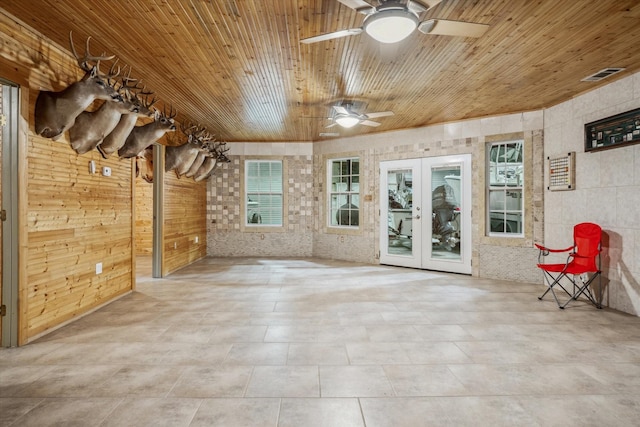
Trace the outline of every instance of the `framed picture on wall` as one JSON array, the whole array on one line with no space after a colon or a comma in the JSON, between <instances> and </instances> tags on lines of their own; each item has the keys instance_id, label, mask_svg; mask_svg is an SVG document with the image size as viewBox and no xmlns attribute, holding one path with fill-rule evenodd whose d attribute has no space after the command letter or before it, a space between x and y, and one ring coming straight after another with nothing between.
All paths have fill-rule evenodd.
<instances>
[{"instance_id":1,"label":"framed picture on wall","mask_svg":"<svg viewBox=\"0 0 640 427\"><path fill-rule=\"evenodd\" d=\"M614 148L627 145L640 143L640 108L585 124L585 152Z\"/></svg>"}]
</instances>

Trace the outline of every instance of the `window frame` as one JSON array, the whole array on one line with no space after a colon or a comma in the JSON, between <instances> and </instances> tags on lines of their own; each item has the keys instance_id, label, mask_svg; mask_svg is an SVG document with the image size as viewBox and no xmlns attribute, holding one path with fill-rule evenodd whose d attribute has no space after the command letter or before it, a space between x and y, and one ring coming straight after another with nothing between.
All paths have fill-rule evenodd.
<instances>
[{"instance_id":1,"label":"window frame","mask_svg":"<svg viewBox=\"0 0 640 427\"><path fill-rule=\"evenodd\" d=\"M359 156L349 156L347 157L335 158L327 159L326 167L327 173L327 211L326 224L329 229L340 230L359 230L362 219L362 203L361 186L362 182L361 177L361 160ZM345 224L334 224L333 222L340 208L333 210L332 203L334 195L338 196L347 195L347 203L353 204L353 195L357 196L359 204L357 206L358 218L357 225ZM348 186L349 188L345 191L333 191L333 180L337 177L348 177L349 181ZM349 160L349 174L345 175L342 174L333 176L333 165L338 162L343 162ZM358 179L358 191L352 190L353 186L353 178L356 175ZM358 174L353 174L353 161L358 161Z\"/></svg>"},{"instance_id":2,"label":"window frame","mask_svg":"<svg viewBox=\"0 0 640 427\"><path fill-rule=\"evenodd\" d=\"M243 206L243 228L254 231L275 230L284 229L286 220L285 209L286 204L285 179L285 164L283 160L277 159L245 159L243 164L244 168L243 173ZM255 223L249 221L249 196L252 194L280 195L281 199L281 211L280 224L265 224L261 222ZM268 191L270 192L250 192L248 187L249 181L249 164L263 164L265 163L275 164L274 163L280 164L281 176L281 188L280 192Z\"/></svg>"},{"instance_id":3,"label":"window frame","mask_svg":"<svg viewBox=\"0 0 640 427\"><path fill-rule=\"evenodd\" d=\"M489 142L486 146L485 171L485 196L486 200L485 209L485 219L486 235L490 237L509 238L525 238L526 213L525 186L526 179L524 138L506 140ZM498 213L502 215L503 223L508 225L508 214L519 214L520 222L520 232L492 231L491 223L492 219L492 213ZM517 162L510 161L498 162L494 162L492 158L492 151L494 147L504 147L503 151L498 148L497 154L499 158L501 152L506 154L506 147L513 144L519 145L520 156ZM507 209L506 203L507 197L511 197L509 193L519 193L520 197L520 209ZM502 210L498 211L491 206L491 194L501 193L503 193L502 199L505 200ZM491 177L492 173L498 174L500 169L504 170L504 177L505 183L502 185L492 185ZM508 171L515 168L514 177L509 177ZM516 183L511 185L506 181L509 179L515 179Z\"/></svg>"}]
</instances>

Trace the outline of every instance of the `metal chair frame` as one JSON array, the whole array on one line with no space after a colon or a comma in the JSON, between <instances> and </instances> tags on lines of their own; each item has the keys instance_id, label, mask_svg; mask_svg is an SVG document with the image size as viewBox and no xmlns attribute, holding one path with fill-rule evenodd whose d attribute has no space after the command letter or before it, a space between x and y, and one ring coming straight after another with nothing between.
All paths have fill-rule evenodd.
<instances>
[{"instance_id":1,"label":"metal chair frame","mask_svg":"<svg viewBox=\"0 0 640 427\"><path fill-rule=\"evenodd\" d=\"M593 223L581 223L574 226L574 244L568 248L560 249L551 249L539 244L534 244L539 250L537 266L543 271L543 276L548 287L538 299L542 300L550 291L560 309L564 309L570 302L576 300L583 294L597 308L601 309L601 270L600 266L601 242L601 227ZM542 263L543 258L551 253L563 253L569 252L565 264L546 264ZM554 289L557 284L570 298L566 302L561 303ZM592 293L590 287L597 277L599 294L597 299ZM569 292L560 282L565 277L573 286L573 292Z\"/></svg>"}]
</instances>

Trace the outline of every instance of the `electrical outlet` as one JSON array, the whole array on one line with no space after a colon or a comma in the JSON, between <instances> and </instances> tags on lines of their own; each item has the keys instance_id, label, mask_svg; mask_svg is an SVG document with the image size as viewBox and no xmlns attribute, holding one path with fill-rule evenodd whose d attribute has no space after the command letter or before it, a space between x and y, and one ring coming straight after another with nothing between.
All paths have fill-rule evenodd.
<instances>
[{"instance_id":1,"label":"electrical outlet","mask_svg":"<svg viewBox=\"0 0 640 427\"><path fill-rule=\"evenodd\" d=\"M101 274L102 272L102 263L96 263L95 268L96 274Z\"/></svg>"},{"instance_id":2,"label":"electrical outlet","mask_svg":"<svg viewBox=\"0 0 640 427\"><path fill-rule=\"evenodd\" d=\"M102 175L106 177L111 176L111 168L106 166L102 168Z\"/></svg>"}]
</instances>

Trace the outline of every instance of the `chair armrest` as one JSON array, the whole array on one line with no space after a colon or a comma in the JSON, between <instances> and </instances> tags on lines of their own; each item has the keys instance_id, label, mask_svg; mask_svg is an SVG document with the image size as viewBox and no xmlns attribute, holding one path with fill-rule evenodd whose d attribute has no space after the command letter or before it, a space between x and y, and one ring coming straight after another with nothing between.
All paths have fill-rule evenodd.
<instances>
[{"instance_id":1,"label":"chair armrest","mask_svg":"<svg viewBox=\"0 0 640 427\"><path fill-rule=\"evenodd\" d=\"M548 248L542 245L535 243L535 247L539 249L541 251L548 253L555 253L568 252L574 249L574 245L564 249L554 249Z\"/></svg>"}]
</instances>

